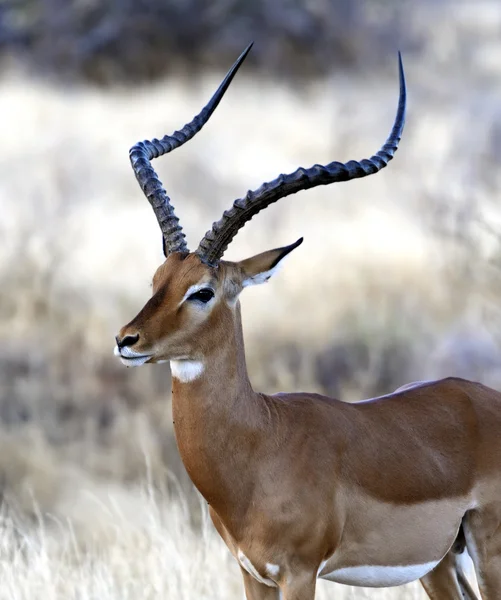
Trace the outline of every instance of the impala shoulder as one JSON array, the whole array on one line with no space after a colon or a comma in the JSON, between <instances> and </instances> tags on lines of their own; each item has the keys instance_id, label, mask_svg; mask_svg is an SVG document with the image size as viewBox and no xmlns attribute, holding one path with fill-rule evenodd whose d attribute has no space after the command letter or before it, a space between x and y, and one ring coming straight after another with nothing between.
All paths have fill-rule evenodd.
<instances>
[{"instance_id":1,"label":"impala shoulder","mask_svg":"<svg viewBox=\"0 0 501 600\"><path fill-rule=\"evenodd\" d=\"M328 443L340 450L346 439L360 420L354 410L352 404L319 394L313 393L287 393L281 392L267 397L267 410L276 432L280 432L287 439L305 436L311 440L316 439L312 446L318 450L318 444Z\"/></svg>"}]
</instances>

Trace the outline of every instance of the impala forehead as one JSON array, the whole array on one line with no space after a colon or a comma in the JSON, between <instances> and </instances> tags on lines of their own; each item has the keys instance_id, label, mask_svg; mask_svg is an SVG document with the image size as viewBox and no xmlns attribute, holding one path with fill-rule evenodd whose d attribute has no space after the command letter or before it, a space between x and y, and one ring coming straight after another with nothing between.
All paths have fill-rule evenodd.
<instances>
[{"instance_id":1,"label":"impala forehead","mask_svg":"<svg viewBox=\"0 0 501 600\"><path fill-rule=\"evenodd\" d=\"M234 296L242 289L240 270L231 262L221 261L217 268L210 267L202 263L198 257L192 254L183 256L178 254L169 256L158 268L153 277L152 286L154 295L161 294L163 299L169 298L180 304L191 294L204 287L209 287L216 293L221 290L224 295Z\"/></svg>"},{"instance_id":2,"label":"impala forehead","mask_svg":"<svg viewBox=\"0 0 501 600\"><path fill-rule=\"evenodd\" d=\"M163 264L160 265L153 276L152 285L154 294L163 289L165 293L168 290L170 296L182 298L190 287L199 285L210 284L215 285L217 277L213 269L201 263L199 259L193 255L184 256L177 253L168 257Z\"/></svg>"}]
</instances>

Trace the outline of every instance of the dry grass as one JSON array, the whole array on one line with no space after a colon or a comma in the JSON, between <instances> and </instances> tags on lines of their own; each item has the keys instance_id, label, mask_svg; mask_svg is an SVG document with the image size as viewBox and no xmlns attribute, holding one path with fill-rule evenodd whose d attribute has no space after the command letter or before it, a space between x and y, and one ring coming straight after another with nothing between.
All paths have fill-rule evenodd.
<instances>
[{"instance_id":1,"label":"dry grass","mask_svg":"<svg viewBox=\"0 0 501 600\"><path fill-rule=\"evenodd\" d=\"M31 600L36 597L71 600L180 599L220 600L224 598L241 598L243 590L239 569L213 528L205 511L200 525L194 530L188 505L177 497L168 499L150 486L131 486L126 490L120 486L87 482L80 475L78 494L70 494L61 504L58 518L50 515L29 526L6 517L0 519L0 552L1 600ZM334 597L343 600L369 598L373 600L415 600L425 598L419 587L415 584L392 590L358 590L320 581L317 597L321 600Z\"/></svg>"},{"instance_id":2,"label":"dry grass","mask_svg":"<svg viewBox=\"0 0 501 600\"><path fill-rule=\"evenodd\" d=\"M128 164L127 149L135 140L172 131L198 111L221 77L216 72L191 85L170 79L151 87L97 91L86 87L60 88L10 72L0 79L3 151L0 161L0 420L0 482L5 515L1 531L2 598L230 598L240 593L238 573L209 526L195 531L185 504L171 500L174 472L182 488L190 489L174 449L168 400L169 374L166 365L126 371L111 355L114 333L145 303L153 271L161 259L160 237L153 215L139 191ZM236 239L227 257L241 257L306 236L305 241L270 285L247 291L243 303L249 367L255 386L271 391L300 388L323 391L350 400L388 391L410 380L458 373L501 388L499 310L499 206L501 138L501 45L495 24L501 22L499 3L455 3L454 13L434 13L433 5L416 10L412 21L427 41L417 59L405 61L410 95L408 122L401 149L389 168L374 178L317 190L286 199L255 219ZM363 157L381 145L393 118L397 96L396 63L384 72L361 78L340 72L301 91L240 76L205 130L188 145L156 165L182 219L192 247L233 198L284 171L322 161ZM366 598L418 598L417 586L408 591L368 592ZM341 598L363 598L362 593L340 588ZM325 584L326 594L334 595L332 584ZM160 497L147 490L165 488ZM149 488L137 487L148 476Z\"/></svg>"}]
</instances>

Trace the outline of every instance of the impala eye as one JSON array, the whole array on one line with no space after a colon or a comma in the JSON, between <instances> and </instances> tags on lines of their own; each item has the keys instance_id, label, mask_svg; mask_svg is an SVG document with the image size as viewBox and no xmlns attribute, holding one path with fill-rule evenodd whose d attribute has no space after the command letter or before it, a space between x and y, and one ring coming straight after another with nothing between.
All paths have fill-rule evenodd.
<instances>
[{"instance_id":1,"label":"impala eye","mask_svg":"<svg viewBox=\"0 0 501 600\"><path fill-rule=\"evenodd\" d=\"M204 303L208 303L215 295L213 290L209 288L203 288L191 294L188 298L188 300L193 301L198 301Z\"/></svg>"}]
</instances>

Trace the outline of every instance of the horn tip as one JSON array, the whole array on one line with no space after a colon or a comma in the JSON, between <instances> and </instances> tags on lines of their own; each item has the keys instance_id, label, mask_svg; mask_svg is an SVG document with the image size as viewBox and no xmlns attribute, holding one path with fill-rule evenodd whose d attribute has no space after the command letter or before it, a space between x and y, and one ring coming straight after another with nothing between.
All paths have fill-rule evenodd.
<instances>
[{"instance_id":1,"label":"horn tip","mask_svg":"<svg viewBox=\"0 0 501 600\"><path fill-rule=\"evenodd\" d=\"M405 74L403 64L402 55L400 50L398 50L398 63L399 77L401 86L405 92Z\"/></svg>"},{"instance_id":2,"label":"horn tip","mask_svg":"<svg viewBox=\"0 0 501 600\"><path fill-rule=\"evenodd\" d=\"M241 63L247 56L252 48L254 44L254 43L253 39L247 46L241 54L239 58L237 59L237 63Z\"/></svg>"}]
</instances>

